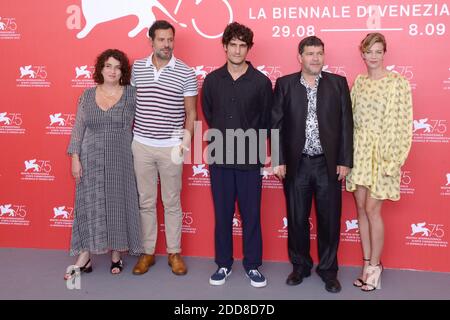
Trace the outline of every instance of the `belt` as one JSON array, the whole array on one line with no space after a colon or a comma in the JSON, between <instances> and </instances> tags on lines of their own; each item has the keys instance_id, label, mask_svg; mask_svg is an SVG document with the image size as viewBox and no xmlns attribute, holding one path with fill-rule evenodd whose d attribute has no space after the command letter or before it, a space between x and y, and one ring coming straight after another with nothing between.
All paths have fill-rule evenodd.
<instances>
[{"instance_id":1,"label":"belt","mask_svg":"<svg viewBox=\"0 0 450 320\"><path fill-rule=\"evenodd\" d=\"M302 158L313 159L317 158L324 157L324 154L310 155L306 154L302 154Z\"/></svg>"}]
</instances>

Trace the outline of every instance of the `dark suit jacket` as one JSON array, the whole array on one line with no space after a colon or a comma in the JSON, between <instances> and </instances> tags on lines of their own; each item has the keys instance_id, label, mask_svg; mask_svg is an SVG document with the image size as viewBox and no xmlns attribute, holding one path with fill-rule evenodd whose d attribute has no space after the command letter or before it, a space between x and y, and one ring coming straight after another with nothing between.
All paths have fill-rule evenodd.
<instances>
[{"instance_id":1,"label":"dark suit jacket","mask_svg":"<svg viewBox=\"0 0 450 320\"><path fill-rule=\"evenodd\" d=\"M322 77L319 82L317 97L317 114L320 140L326 159L330 180L336 177L336 165L353 167L353 120L351 102L348 85L345 77L325 72L322 72ZM295 177L298 167L300 157L306 141L305 132L308 102L306 88L300 83L301 73L299 72L279 78L275 84L274 105L272 112L272 129L279 129L280 142L278 145L272 136L272 162L274 166L281 164L287 165L286 178Z\"/></svg>"}]
</instances>

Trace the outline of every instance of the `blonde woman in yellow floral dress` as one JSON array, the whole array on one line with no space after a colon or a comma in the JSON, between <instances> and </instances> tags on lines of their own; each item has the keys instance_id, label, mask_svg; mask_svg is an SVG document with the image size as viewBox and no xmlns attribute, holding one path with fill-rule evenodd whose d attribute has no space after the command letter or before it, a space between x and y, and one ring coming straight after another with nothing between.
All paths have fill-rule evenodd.
<instances>
[{"instance_id":1,"label":"blonde woman in yellow floral dress","mask_svg":"<svg viewBox=\"0 0 450 320\"><path fill-rule=\"evenodd\" d=\"M360 47L361 55L367 67L367 74L357 76L351 92L354 122L354 166L346 181L347 191L353 192L357 209L364 264L360 277L354 281L353 285L364 291L371 291L381 288L381 275L383 268L380 261L384 240L384 226L381 213L382 204L384 200L398 201L400 197L400 169L407 157L411 145L412 135L412 102L410 86L407 80L397 73L386 71L383 62L386 51L386 42L384 36L379 33L370 33L362 41Z\"/></svg>"}]
</instances>

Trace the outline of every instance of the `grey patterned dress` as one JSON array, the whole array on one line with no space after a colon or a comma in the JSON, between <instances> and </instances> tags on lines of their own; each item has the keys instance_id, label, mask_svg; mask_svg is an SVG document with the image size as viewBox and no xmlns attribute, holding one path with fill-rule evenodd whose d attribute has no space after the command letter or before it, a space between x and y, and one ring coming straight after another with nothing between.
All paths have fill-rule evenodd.
<instances>
[{"instance_id":1,"label":"grey patterned dress","mask_svg":"<svg viewBox=\"0 0 450 320\"><path fill-rule=\"evenodd\" d=\"M68 151L69 155L75 153L79 154L82 167L82 179L76 186L75 209L70 255L77 255L82 251L87 250L95 254L107 253L109 250L126 251L135 256L143 252L140 240L140 222L138 198L131 147L132 137L132 125L135 109L135 89L130 86L125 86L121 99L106 112L99 108L95 99L95 88L90 88L84 91L79 100L75 126L74 126Z\"/></svg>"}]
</instances>

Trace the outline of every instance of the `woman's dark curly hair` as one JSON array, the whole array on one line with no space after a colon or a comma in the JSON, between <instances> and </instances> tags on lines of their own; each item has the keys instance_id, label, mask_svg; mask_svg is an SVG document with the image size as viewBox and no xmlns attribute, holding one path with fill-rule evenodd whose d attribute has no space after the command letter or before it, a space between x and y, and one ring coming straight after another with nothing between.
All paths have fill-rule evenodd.
<instances>
[{"instance_id":1,"label":"woman's dark curly hair","mask_svg":"<svg viewBox=\"0 0 450 320\"><path fill-rule=\"evenodd\" d=\"M111 57L112 57L120 62L121 77L119 81L120 85L129 85L131 76L131 68L129 60L125 53L117 49L107 49L98 56L96 60L95 66L95 70L93 76L94 81L98 84L104 84L104 79L102 73L106 61Z\"/></svg>"},{"instance_id":2,"label":"woman's dark curly hair","mask_svg":"<svg viewBox=\"0 0 450 320\"><path fill-rule=\"evenodd\" d=\"M222 44L226 47L233 38L240 40L246 43L249 50L253 45L253 34L252 30L244 25L238 23L238 22L235 22L228 24L225 30L224 31L222 38Z\"/></svg>"}]
</instances>

